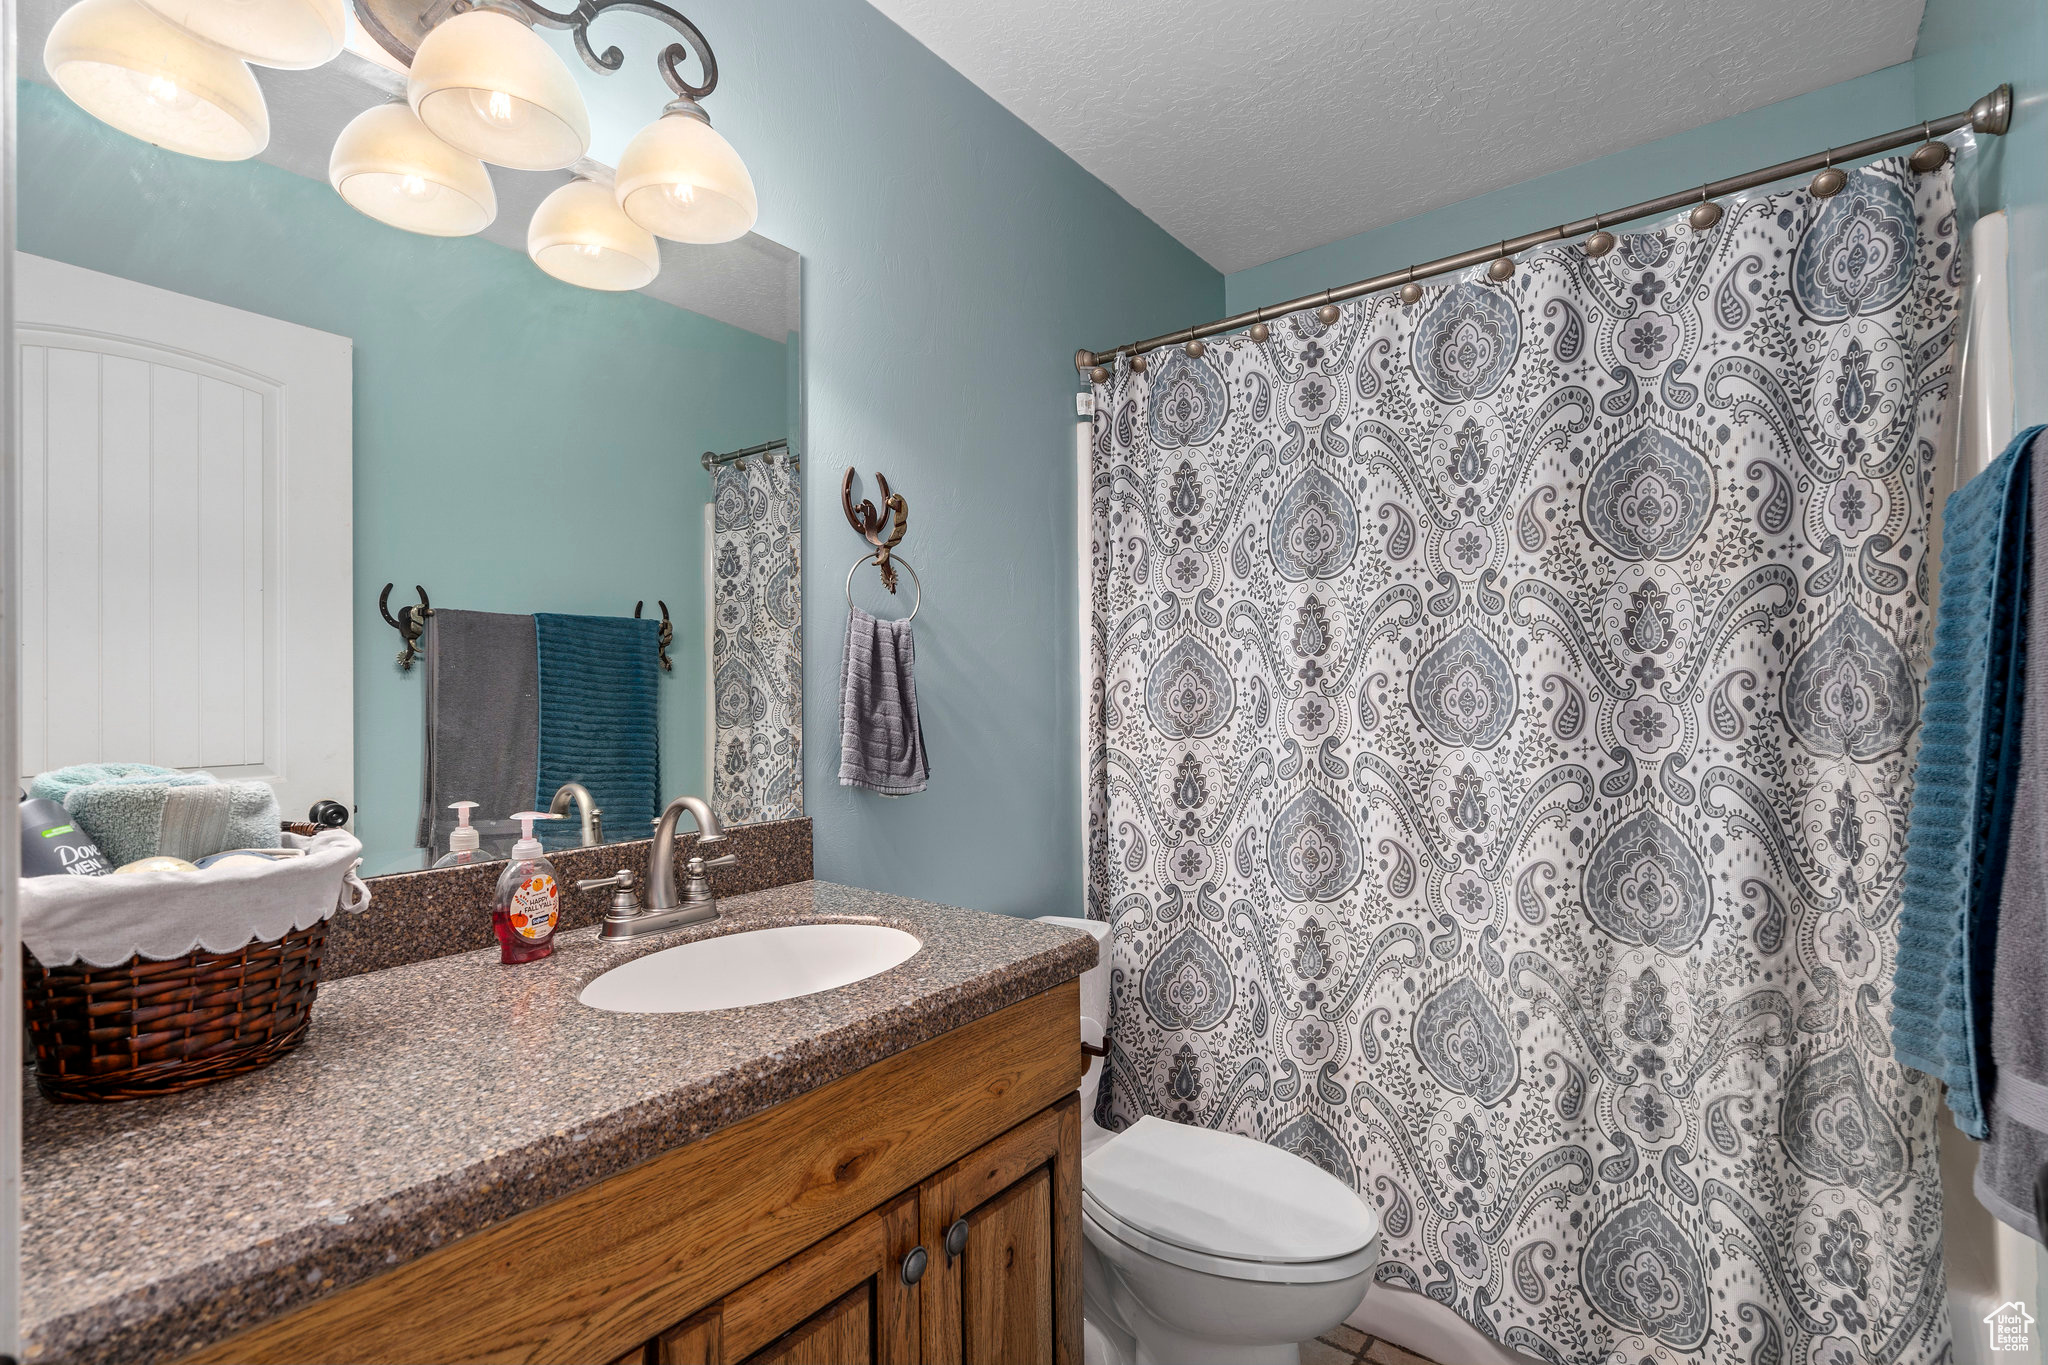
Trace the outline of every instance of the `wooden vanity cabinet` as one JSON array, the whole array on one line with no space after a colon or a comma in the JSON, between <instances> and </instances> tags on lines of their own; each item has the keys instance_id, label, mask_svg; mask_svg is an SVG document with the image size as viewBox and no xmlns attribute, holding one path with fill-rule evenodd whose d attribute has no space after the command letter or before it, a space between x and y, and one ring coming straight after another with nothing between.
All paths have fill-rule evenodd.
<instances>
[{"instance_id":1,"label":"wooden vanity cabinet","mask_svg":"<svg viewBox=\"0 0 2048 1365\"><path fill-rule=\"evenodd\" d=\"M669 1330L624 1360L651 1365L1035 1365L1080 1361L1078 1232L1079 1103L1070 1096L836 1233Z\"/></svg>"},{"instance_id":2,"label":"wooden vanity cabinet","mask_svg":"<svg viewBox=\"0 0 2048 1365\"><path fill-rule=\"evenodd\" d=\"M1081 1278L1078 982L1067 982L730 1126L185 1357L186 1362L501 1361L639 1365L1081 1365Z\"/></svg>"}]
</instances>

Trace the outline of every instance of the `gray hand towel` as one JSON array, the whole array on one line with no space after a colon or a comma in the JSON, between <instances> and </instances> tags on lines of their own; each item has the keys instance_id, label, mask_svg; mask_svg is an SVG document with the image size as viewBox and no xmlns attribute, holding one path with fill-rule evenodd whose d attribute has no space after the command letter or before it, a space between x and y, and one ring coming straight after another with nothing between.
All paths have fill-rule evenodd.
<instances>
[{"instance_id":1,"label":"gray hand towel","mask_svg":"<svg viewBox=\"0 0 2048 1365\"><path fill-rule=\"evenodd\" d=\"M2048 977L2048 626L2030 623L2024 648L2025 664L2019 774L2014 797L1995 951L1990 1041L1995 1080L1989 1112L1989 1136L1980 1149L1974 1189L1980 1202L2002 1221L2037 1240L2046 1240L2035 1214L2035 1183L2048 1161L2048 1001L2040 987ZM2037 438L2028 454L2039 495L2032 499L2033 558L2027 572L2031 601L2048 601L2048 477L2048 442Z\"/></svg>"},{"instance_id":2,"label":"gray hand towel","mask_svg":"<svg viewBox=\"0 0 2048 1365\"><path fill-rule=\"evenodd\" d=\"M842 739L841 783L896 797L925 790L929 772L919 716L914 678L914 640L908 620L881 620L860 609L852 607L848 618L841 679Z\"/></svg>"},{"instance_id":3,"label":"gray hand towel","mask_svg":"<svg viewBox=\"0 0 2048 1365\"><path fill-rule=\"evenodd\" d=\"M479 802L472 821L479 826L534 807L538 751L538 671L535 618L531 616L436 608L428 618L424 639L425 681L425 774L423 804L418 825L418 847L445 853L447 833L458 821L448 805L461 799Z\"/></svg>"}]
</instances>

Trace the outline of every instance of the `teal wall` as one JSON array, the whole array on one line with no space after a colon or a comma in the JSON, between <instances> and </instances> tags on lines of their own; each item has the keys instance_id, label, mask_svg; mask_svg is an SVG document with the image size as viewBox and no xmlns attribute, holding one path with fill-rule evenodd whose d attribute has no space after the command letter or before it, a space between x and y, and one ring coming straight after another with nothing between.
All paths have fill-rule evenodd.
<instances>
[{"instance_id":1,"label":"teal wall","mask_svg":"<svg viewBox=\"0 0 2048 1365\"><path fill-rule=\"evenodd\" d=\"M666 599L676 616L675 671L662 683L664 789L696 790L703 775L702 509L710 487L696 456L782 431L788 347L636 294L603 295L552 281L520 254L480 239L436 240L390 229L350 210L328 186L259 162L218 164L159 151L98 123L47 86L20 83L18 242L22 250L350 337L354 343L354 603L358 822L372 872L407 866L420 793L423 673L396 670L397 637L377 616L377 590L396 580L395 602L423 583L437 603L474 609L629 614L636 599Z\"/></svg>"},{"instance_id":2,"label":"teal wall","mask_svg":"<svg viewBox=\"0 0 2048 1365\"><path fill-rule=\"evenodd\" d=\"M1079 913L1080 883L1073 351L1216 315L1224 300L1221 276L861 0L693 0L688 11L716 47L721 81L705 108L748 163L761 199L760 231L804 255L806 792L820 877L1013 914ZM892 800L838 787L838 682L847 569L864 548L839 513L838 484L847 465L883 473L912 503L912 526L901 550L922 575L926 594L916 626L918 692L933 772L928 793ZM868 570L862 602L885 599Z\"/></svg>"},{"instance_id":3,"label":"teal wall","mask_svg":"<svg viewBox=\"0 0 2048 1365\"><path fill-rule=\"evenodd\" d=\"M2042 0L1927 0L1913 64L1919 118L1935 117L1964 107L2002 81L2015 85L2015 119L2006 137L1986 140L1991 156L1991 202L2008 211L2008 281L2011 296L2016 422L2020 426L2048 421L2048 4Z\"/></svg>"},{"instance_id":4,"label":"teal wall","mask_svg":"<svg viewBox=\"0 0 2048 1365\"><path fill-rule=\"evenodd\" d=\"M1227 276L1227 311L1232 314L1394 270L1461 250L1585 217L1604 209L1641 201L1906 125L1917 119L1914 64L1905 63L1460 202ZM1967 106L1974 94L1938 112L1946 113ZM2040 4L2043 0L2013 0L2014 5Z\"/></svg>"}]
</instances>

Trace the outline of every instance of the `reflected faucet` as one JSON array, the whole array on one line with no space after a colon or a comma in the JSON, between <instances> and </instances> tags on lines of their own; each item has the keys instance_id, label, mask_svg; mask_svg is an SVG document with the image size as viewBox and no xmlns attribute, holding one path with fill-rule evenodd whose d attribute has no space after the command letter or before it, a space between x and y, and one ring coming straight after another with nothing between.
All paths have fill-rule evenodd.
<instances>
[{"instance_id":1,"label":"reflected faucet","mask_svg":"<svg viewBox=\"0 0 2048 1365\"><path fill-rule=\"evenodd\" d=\"M558 816L566 814L572 802L579 813L581 825L581 846L590 847L604 843L602 812L596 805L591 793L583 784L572 781L563 784L556 790L549 807L549 813Z\"/></svg>"}]
</instances>

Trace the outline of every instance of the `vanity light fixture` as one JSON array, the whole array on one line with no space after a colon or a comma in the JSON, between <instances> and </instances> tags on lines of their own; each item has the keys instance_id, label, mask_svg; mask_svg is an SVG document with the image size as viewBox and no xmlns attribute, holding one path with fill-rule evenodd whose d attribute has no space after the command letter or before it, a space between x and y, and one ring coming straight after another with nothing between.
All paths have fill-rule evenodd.
<instances>
[{"instance_id":1,"label":"vanity light fixture","mask_svg":"<svg viewBox=\"0 0 2048 1365\"><path fill-rule=\"evenodd\" d=\"M750 174L731 144L710 125L709 117L687 90L665 108L663 116L640 131L620 156L616 186L618 202L629 218L657 236L684 243L713 244L735 240L750 231L758 216L758 202Z\"/></svg>"},{"instance_id":2,"label":"vanity light fixture","mask_svg":"<svg viewBox=\"0 0 2048 1365\"><path fill-rule=\"evenodd\" d=\"M655 238L621 212L610 188L580 176L550 193L535 211L528 228L528 255L548 274L567 283L603 291L626 291L642 288L656 278L660 264Z\"/></svg>"},{"instance_id":3,"label":"vanity light fixture","mask_svg":"<svg viewBox=\"0 0 2048 1365\"><path fill-rule=\"evenodd\" d=\"M229 50L255 64L282 69L308 69L322 65L338 55L348 32L345 0L143 0L153 11L192 33Z\"/></svg>"},{"instance_id":4,"label":"vanity light fixture","mask_svg":"<svg viewBox=\"0 0 2048 1365\"><path fill-rule=\"evenodd\" d=\"M260 153L269 141L269 119L260 88L243 57L178 25L136 0L81 0L57 19L44 46L44 65L59 88L79 106L120 131L173 151L213 160L242 160Z\"/></svg>"},{"instance_id":5,"label":"vanity light fixture","mask_svg":"<svg viewBox=\"0 0 2048 1365\"><path fill-rule=\"evenodd\" d=\"M395 102L364 111L344 128L331 152L329 182L350 206L388 225L430 236L467 236L480 231L496 218L496 201L491 178L481 161L448 145L432 133L406 103Z\"/></svg>"},{"instance_id":6,"label":"vanity light fixture","mask_svg":"<svg viewBox=\"0 0 2048 1365\"><path fill-rule=\"evenodd\" d=\"M425 36L412 60L407 87L408 102L424 124L449 145L489 163L523 170L550 170L569 166L585 154L590 142L589 116L574 77L552 48L519 19L497 9L473 9L444 21Z\"/></svg>"}]
</instances>

